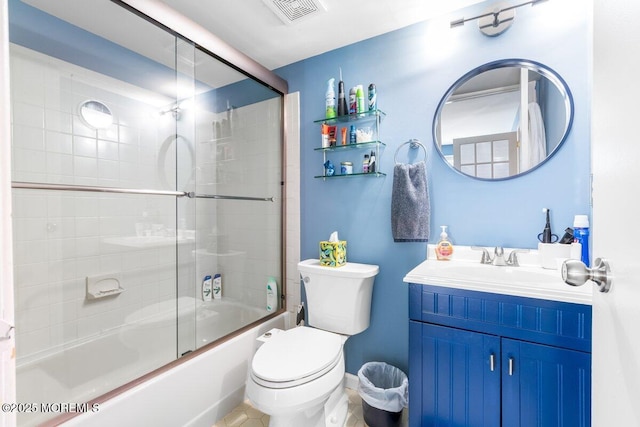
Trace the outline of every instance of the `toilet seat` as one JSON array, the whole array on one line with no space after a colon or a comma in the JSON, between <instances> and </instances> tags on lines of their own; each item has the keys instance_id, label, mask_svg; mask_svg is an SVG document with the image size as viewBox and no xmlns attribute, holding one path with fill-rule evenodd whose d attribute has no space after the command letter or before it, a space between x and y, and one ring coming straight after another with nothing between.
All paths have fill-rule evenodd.
<instances>
[{"instance_id":1,"label":"toilet seat","mask_svg":"<svg viewBox=\"0 0 640 427\"><path fill-rule=\"evenodd\" d=\"M336 366L342 358L342 340L340 335L325 331L308 327L298 327L276 334L259 348L253 358L251 376L256 383L269 388L287 388L307 383L325 374Z\"/></svg>"}]
</instances>

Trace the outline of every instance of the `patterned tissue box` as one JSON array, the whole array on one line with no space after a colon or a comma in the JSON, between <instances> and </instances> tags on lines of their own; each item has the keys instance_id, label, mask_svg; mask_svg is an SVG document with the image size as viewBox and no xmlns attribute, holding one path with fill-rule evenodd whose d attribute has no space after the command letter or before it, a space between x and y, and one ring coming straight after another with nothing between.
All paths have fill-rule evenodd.
<instances>
[{"instance_id":1,"label":"patterned tissue box","mask_svg":"<svg viewBox=\"0 0 640 427\"><path fill-rule=\"evenodd\" d=\"M347 242L343 240L343 241L334 242L326 241L320 241L319 245L320 249L320 266L337 267L345 265L347 261L346 252L346 248Z\"/></svg>"}]
</instances>

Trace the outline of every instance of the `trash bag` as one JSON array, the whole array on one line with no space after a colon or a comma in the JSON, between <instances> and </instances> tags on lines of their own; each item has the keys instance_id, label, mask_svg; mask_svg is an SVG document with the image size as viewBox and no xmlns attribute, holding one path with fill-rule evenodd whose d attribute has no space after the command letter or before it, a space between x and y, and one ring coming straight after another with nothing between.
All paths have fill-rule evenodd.
<instances>
[{"instance_id":1,"label":"trash bag","mask_svg":"<svg viewBox=\"0 0 640 427\"><path fill-rule=\"evenodd\" d=\"M398 368L383 362L368 362L363 365L358 372L359 383L358 390L363 401L375 408L390 412L401 412L403 408L408 406L408 379L405 373Z\"/></svg>"}]
</instances>

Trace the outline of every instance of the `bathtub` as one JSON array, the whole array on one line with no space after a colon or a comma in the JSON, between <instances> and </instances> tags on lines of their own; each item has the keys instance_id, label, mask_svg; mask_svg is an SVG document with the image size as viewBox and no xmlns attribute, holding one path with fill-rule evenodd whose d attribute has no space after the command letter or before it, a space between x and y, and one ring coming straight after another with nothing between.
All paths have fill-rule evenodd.
<instances>
[{"instance_id":1,"label":"bathtub","mask_svg":"<svg viewBox=\"0 0 640 427\"><path fill-rule=\"evenodd\" d=\"M176 345L167 346L166 341L175 344L176 334L175 300L165 303L174 308L167 311L162 305L145 307L146 316L135 313L127 318L123 327L60 351L18 364L18 399L22 402L48 402L60 404L82 404L106 392L109 398L96 406L78 407L79 415L72 417L67 406L51 406L52 412L19 413L18 422L21 426L37 425L59 413L60 417L52 425L78 426L135 425L209 427L243 401L248 366L257 347L256 338L271 328L285 328L286 313L279 315L205 351L197 351L176 361ZM229 300L203 302L183 297L178 300L178 309L181 314L179 324L193 335L180 340L178 352L185 348L201 347L265 315L267 311L244 306L240 303ZM117 389L123 384L133 380L135 384ZM135 380L161 366L160 370ZM54 402L44 396L57 396Z\"/></svg>"}]
</instances>

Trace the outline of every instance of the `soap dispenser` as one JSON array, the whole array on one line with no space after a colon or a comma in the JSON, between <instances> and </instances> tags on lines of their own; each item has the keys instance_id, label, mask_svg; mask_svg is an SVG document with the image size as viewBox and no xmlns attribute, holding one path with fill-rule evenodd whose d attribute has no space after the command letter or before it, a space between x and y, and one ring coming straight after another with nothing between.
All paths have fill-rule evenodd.
<instances>
[{"instance_id":1,"label":"soap dispenser","mask_svg":"<svg viewBox=\"0 0 640 427\"><path fill-rule=\"evenodd\" d=\"M447 226L441 226L442 231L440 235L440 239L437 244L435 249L437 260L450 260L453 254L453 246L450 240L449 240L447 232L446 233Z\"/></svg>"}]
</instances>

